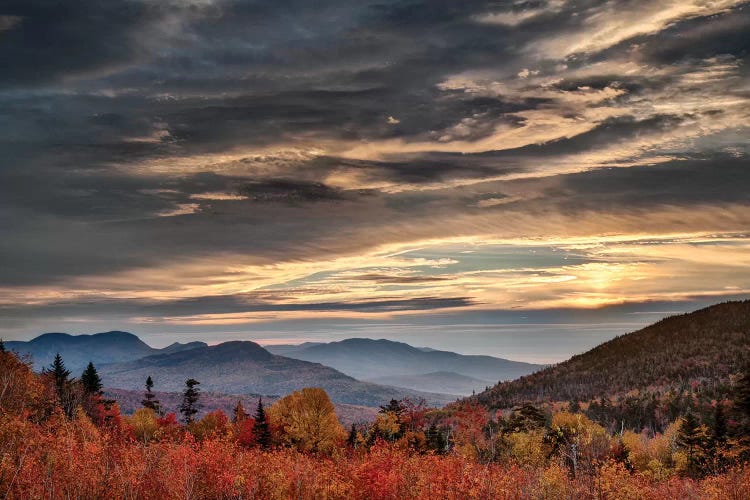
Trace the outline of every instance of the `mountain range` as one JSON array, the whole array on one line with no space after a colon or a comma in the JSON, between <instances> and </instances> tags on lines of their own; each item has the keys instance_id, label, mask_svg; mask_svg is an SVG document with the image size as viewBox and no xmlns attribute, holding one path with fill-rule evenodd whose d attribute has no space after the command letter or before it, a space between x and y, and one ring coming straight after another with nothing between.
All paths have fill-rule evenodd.
<instances>
[{"instance_id":1,"label":"mountain range","mask_svg":"<svg viewBox=\"0 0 750 500\"><path fill-rule=\"evenodd\" d=\"M351 338L337 342L266 346L269 351L292 358L324 364L358 379L398 386L417 390L465 395L483 390L499 381L511 380L535 372L544 366L481 355L464 355L446 351L414 347L405 343L382 339Z\"/></svg>"},{"instance_id":2,"label":"mountain range","mask_svg":"<svg viewBox=\"0 0 750 500\"><path fill-rule=\"evenodd\" d=\"M322 364L276 355L251 341L232 341L210 346L203 342L175 343L163 349L153 348L132 333L116 331L87 335L71 335L64 333L46 333L27 342L9 341L5 343L6 348L31 357L35 370L40 371L50 365L55 354L59 353L73 376L79 375L90 361L95 364L105 387L119 390L142 391L147 376L151 376L160 391L178 393L184 389L185 379L192 378L199 380L204 391L226 394L281 396L308 386L323 387L335 403L376 407L395 398L425 399L428 403L440 406L456 399L454 394L406 388L361 381Z\"/></svg>"},{"instance_id":3,"label":"mountain range","mask_svg":"<svg viewBox=\"0 0 750 500\"><path fill-rule=\"evenodd\" d=\"M57 353L61 355L68 369L75 375L80 374L89 362L93 362L96 366L103 364L134 360L150 355L174 353L200 347L208 347L205 342L192 342L183 344L176 342L165 348L159 349L151 347L134 334L120 331L111 331L89 335L72 335L65 333L45 333L29 341L5 341L6 348L31 357L34 367L38 371L50 364Z\"/></svg>"},{"instance_id":4,"label":"mountain range","mask_svg":"<svg viewBox=\"0 0 750 500\"><path fill-rule=\"evenodd\" d=\"M126 362L101 365L99 372L106 387L125 389L133 389L142 387L147 377L151 375L158 390L172 392L183 390L186 378L194 378L201 382L201 389L224 394L259 394L279 396L310 386L323 388L334 402L368 406L378 406L394 398L423 398L431 404L442 405L456 398L448 395L422 392L359 381L332 368L321 364L275 355L254 342L246 341L233 341L215 345L150 356Z\"/></svg>"}]
</instances>

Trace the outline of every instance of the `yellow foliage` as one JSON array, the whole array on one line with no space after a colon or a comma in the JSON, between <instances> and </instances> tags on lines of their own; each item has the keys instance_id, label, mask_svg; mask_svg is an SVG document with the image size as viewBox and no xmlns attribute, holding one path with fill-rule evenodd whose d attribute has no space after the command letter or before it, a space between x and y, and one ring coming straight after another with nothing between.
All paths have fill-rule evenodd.
<instances>
[{"instance_id":1,"label":"yellow foliage","mask_svg":"<svg viewBox=\"0 0 750 500\"><path fill-rule=\"evenodd\" d=\"M520 465L534 467L541 467L546 463L549 452L548 448L544 441L544 430L533 430L533 431L513 433L505 437L510 448L509 452L511 457Z\"/></svg>"},{"instance_id":2,"label":"yellow foliage","mask_svg":"<svg viewBox=\"0 0 750 500\"><path fill-rule=\"evenodd\" d=\"M296 391L275 403L268 412L272 425L282 430L281 440L286 444L295 446L301 450L306 451L330 454L346 439L346 432L339 422L335 414L334 407L325 391L319 388L305 388L300 391Z\"/></svg>"},{"instance_id":3,"label":"yellow foliage","mask_svg":"<svg viewBox=\"0 0 750 500\"><path fill-rule=\"evenodd\" d=\"M140 408L130 417L126 417L126 423L132 428L134 436L140 441L147 442L155 438L158 428L157 417L154 411L149 408Z\"/></svg>"},{"instance_id":4,"label":"yellow foliage","mask_svg":"<svg viewBox=\"0 0 750 500\"><path fill-rule=\"evenodd\" d=\"M573 493L570 489L570 483L567 471L554 462L543 471L539 482L537 498L544 499L555 500L563 498L569 498L573 497Z\"/></svg>"},{"instance_id":5,"label":"yellow foliage","mask_svg":"<svg viewBox=\"0 0 750 500\"><path fill-rule=\"evenodd\" d=\"M375 426L379 432L381 436L387 439L391 439L399 433L401 427L397 415L391 412L384 413L379 413L376 418Z\"/></svg>"},{"instance_id":6,"label":"yellow foliage","mask_svg":"<svg viewBox=\"0 0 750 500\"><path fill-rule=\"evenodd\" d=\"M599 498L615 500L638 500L642 498L642 493L625 466L619 463L611 462L607 462L600 468L598 482Z\"/></svg>"},{"instance_id":7,"label":"yellow foliage","mask_svg":"<svg viewBox=\"0 0 750 500\"><path fill-rule=\"evenodd\" d=\"M672 424L665 430L664 434L657 434L650 438L644 434L639 434L629 431L623 432L622 441L628 451L628 459L632 467L637 471L652 479L661 480L673 475L675 471L675 464L681 460L680 453L675 451L675 441L678 425Z\"/></svg>"}]
</instances>

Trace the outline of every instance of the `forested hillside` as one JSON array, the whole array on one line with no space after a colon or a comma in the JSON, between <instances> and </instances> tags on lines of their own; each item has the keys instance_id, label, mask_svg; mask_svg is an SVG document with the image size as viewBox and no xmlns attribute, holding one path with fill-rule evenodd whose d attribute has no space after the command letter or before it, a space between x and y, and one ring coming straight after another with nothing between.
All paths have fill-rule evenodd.
<instances>
[{"instance_id":1,"label":"forested hillside","mask_svg":"<svg viewBox=\"0 0 750 500\"><path fill-rule=\"evenodd\" d=\"M26 361L7 351L0 342L0 498L15 498L271 499L314 498L343 500L465 498L518 500L559 499L744 499L750 482L750 372L744 374L724 416L704 425L689 413L670 424L664 433L611 432L583 414L566 411L548 412L527 404L506 416L494 415L475 403L466 401L446 409L433 409L412 400L384 402L371 421L343 427L325 390L305 387L273 402L235 403L230 413L216 408L198 418L197 407L218 402L200 390L200 381L188 379L177 414L169 412L165 394L152 392L149 383L134 414L123 416L116 398L125 394L103 394L97 369L90 364L80 379L73 378L60 357L42 375L32 371Z\"/></svg>"},{"instance_id":2,"label":"forested hillside","mask_svg":"<svg viewBox=\"0 0 750 500\"><path fill-rule=\"evenodd\" d=\"M734 378L750 358L750 300L718 304L695 312L667 318L636 332L623 335L559 364L510 382L501 383L477 395L473 399L492 409L511 408L525 402L542 403L567 402L574 406L581 404L594 417L604 421L609 419L621 421L632 427L650 426L663 427L662 423L675 418L689 409L706 412L712 401L726 399Z\"/></svg>"}]
</instances>

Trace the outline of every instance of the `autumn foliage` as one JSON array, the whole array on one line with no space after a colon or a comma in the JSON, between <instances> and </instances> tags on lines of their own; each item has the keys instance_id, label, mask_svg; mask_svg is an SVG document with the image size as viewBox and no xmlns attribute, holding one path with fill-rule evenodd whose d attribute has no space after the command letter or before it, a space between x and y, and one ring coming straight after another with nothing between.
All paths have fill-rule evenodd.
<instances>
[{"instance_id":1,"label":"autumn foliage","mask_svg":"<svg viewBox=\"0 0 750 500\"><path fill-rule=\"evenodd\" d=\"M701 477L688 477L685 450L678 445L681 422L654 436L629 432L614 436L582 414L559 412L545 421L532 411L493 418L479 405L465 405L455 411L431 410L418 403L394 401L383 407L377 422L359 425L349 443L324 390L304 389L278 401L268 411L273 444L267 451L256 444L253 418L238 410L232 419L217 411L187 425L180 424L174 414L160 416L150 408L142 408L129 417L120 415L116 404L102 405L101 415L93 417L79 405L70 417L60 407L47 381L10 353L0 352L0 477L0 497L14 499L40 498L277 499L298 498L345 499L470 499L564 499L568 498L635 499L743 499L750 490L750 470L737 462Z\"/></svg>"}]
</instances>

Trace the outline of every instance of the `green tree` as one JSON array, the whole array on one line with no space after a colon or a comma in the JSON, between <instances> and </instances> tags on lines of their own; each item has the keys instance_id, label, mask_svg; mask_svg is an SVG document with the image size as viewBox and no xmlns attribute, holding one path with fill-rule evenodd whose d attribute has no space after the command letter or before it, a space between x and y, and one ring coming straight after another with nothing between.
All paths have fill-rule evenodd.
<instances>
[{"instance_id":1,"label":"green tree","mask_svg":"<svg viewBox=\"0 0 750 500\"><path fill-rule=\"evenodd\" d=\"M72 385L73 381L70 377L70 371L66 368L61 355L57 352L50 366L44 370L44 374L50 377L54 386L60 405L68 418L72 418L77 405Z\"/></svg>"},{"instance_id":2,"label":"green tree","mask_svg":"<svg viewBox=\"0 0 750 500\"><path fill-rule=\"evenodd\" d=\"M721 446L726 442L728 433L726 416L724 412L723 406L719 400L716 405L714 412L711 431L711 440L715 446Z\"/></svg>"},{"instance_id":3,"label":"green tree","mask_svg":"<svg viewBox=\"0 0 750 500\"><path fill-rule=\"evenodd\" d=\"M351 448L355 448L357 443L357 437L358 435L356 427L354 423L352 423L350 429L347 439L347 445Z\"/></svg>"},{"instance_id":4,"label":"green tree","mask_svg":"<svg viewBox=\"0 0 750 500\"><path fill-rule=\"evenodd\" d=\"M180 412L183 416L183 420L185 424L189 424L193 423L195 415L198 413L200 392L196 386L201 383L196 380L191 378L186 381L186 388L183 393L183 399L179 409Z\"/></svg>"},{"instance_id":5,"label":"green tree","mask_svg":"<svg viewBox=\"0 0 750 500\"><path fill-rule=\"evenodd\" d=\"M161 405L155 394L152 390L154 386L154 383L151 377L152 376L148 376L145 383L146 390L144 393L144 399L140 402L144 408L148 408L152 410L157 414L161 414Z\"/></svg>"},{"instance_id":6,"label":"green tree","mask_svg":"<svg viewBox=\"0 0 750 500\"><path fill-rule=\"evenodd\" d=\"M255 413L253 417L254 421L254 430L256 437L256 443L263 449L268 449L271 444L271 434L269 422L263 405L262 398L260 398Z\"/></svg>"},{"instance_id":7,"label":"green tree","mask_svg":"<svg viewBox=\"0 0 750 500\"><path fill-rule=\"evenodd\" d=\"M737 430L741 436L750 436L750 367L744 369L742 376L738 380L735 386L733 405L737 420L740 424Z\"/></svg>"},{"instance_id":8,"label":"green tree","mask_svg":"<svg viewBox=\"0 0 750 500\"><path fill-rule=\"evenodd\" d=\"M526 403L520 407L515 409L511 417L509 422L512 432L530 431L536 429L545 428L547 421L547 416L542 410L530 403Z\"/></svg>"},{"instance_id":9,"label":"green tree","mask_svg":"<svg viewBox=\"0 0 750 500\"><path fill-rule=\"evenodd\" d=\"M695 475L698 471L699 454L704 444L704 433L701 425L699 421L692 412L688 412L682 419L677 436L676 441L678 445L686 450L687 454L687 464L688 474Z\"/></svg>"},{"instance_id":10,"label":"green tree","mask_svg":"<svg viewBox=\"0 0 750 500\"><path fill-rule=\"evenodd\" d=\"M64 390L70 381L69 377L70 375L70 371L66 369L64 362L60 354L58 352L54 358L52 363L47 371L51 376L56 388L59 397L61 398Z\"/></svg>"},{"instance_id":11,"label":"green tree","mask_svg":"<svg viewBox=\"0 0 750 500\"><path fill-rule=\"evenodd\" d=\"M445 437L441 431L440 431L435 423L432 423L425 433L426 440L428 448L435 451L436 453L440 454L444 452L447 444Z\"/></svg>"},{"instance_id":12,"label":"green tree","mask_svg":"<svg viewBox=\"0 0 750 500\"><path fill-rule=\"evenodd\" d=\"M89 362L80 379L85 395L101 395L102 389L102 382L95 367L92 362Z\"/></svg>"}]
</instances>

